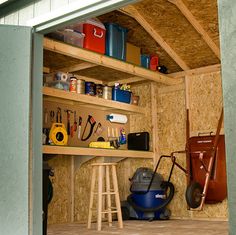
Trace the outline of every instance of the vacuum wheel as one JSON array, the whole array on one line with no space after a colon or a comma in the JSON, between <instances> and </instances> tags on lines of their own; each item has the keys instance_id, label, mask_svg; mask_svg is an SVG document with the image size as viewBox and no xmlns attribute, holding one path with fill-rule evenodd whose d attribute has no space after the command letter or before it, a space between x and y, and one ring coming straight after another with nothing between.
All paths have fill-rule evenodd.
<instances>
[{"instance_id":1,"label":"vacuum wheel","mask_svg":"<svg viewBox=\"0 0 236 235\"><path fill-rule=\"evenodd\" d=\"M201 185L197 182L191 182L187 188L185 196L186 198L187 204L188 204L190 208L198 208L200 206L201 202L203 189Z\"/></svg>"}]
</instances>

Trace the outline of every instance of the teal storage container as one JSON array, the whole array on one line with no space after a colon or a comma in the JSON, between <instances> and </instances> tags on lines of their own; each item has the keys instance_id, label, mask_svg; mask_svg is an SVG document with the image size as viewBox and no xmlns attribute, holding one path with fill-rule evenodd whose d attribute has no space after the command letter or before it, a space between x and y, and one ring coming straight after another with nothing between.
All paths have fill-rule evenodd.
<instances>
[{"instance_id":1,"label":"teal storage container","mask_svg":"<svg viewBox=\"0 0 236 235\"><path fill-rule=\"evenodd\" d=\"M106 55L113 57L117 59L125 61L126 59L126 45L127 33L129 31L125 28L115 23L105 23L106 31Z\"/></svg>"},{"instance_id":2,"label":"teal storage container","mask_svg":"<svg viewBox=\"0 0 236 235\"><path fill-rule=\"evenodd\" d=\"M141 57L141 66L148 69L150 68L150 55L142 54Z\"/></svg>"}]
</instances>

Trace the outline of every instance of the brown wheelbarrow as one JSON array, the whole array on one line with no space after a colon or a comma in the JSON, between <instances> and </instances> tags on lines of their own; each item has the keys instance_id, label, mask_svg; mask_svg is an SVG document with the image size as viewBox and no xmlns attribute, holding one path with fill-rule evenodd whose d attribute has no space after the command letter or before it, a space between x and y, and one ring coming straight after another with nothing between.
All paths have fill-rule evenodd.
<instances>
[{"instance_id":1,"label":"brown wheelbarrow","mask_svg":"<svg viewBox=\"0 0 236 235\"><path fill-rule=\"evenodd\" d=\"M200 134L197 136L189 138L189 133L187 136L186 150L180 151L172 152L170 156L174 164L186 174L187 178L187 184L188 184L185 196L188 205L188 209L202 210L205 202L209 204L221 202L227 197L226 174L225 146L224 135L220 135L220 130L222 125L223 115L222 111L218 124L217 130L215 135L212 135L212 133L205 135ZM176 156L181 153L186 153L186 169L182 166L176 161ZM189 129L188 112L187 112L187 133Z\"/></svg>"}]
</instances>

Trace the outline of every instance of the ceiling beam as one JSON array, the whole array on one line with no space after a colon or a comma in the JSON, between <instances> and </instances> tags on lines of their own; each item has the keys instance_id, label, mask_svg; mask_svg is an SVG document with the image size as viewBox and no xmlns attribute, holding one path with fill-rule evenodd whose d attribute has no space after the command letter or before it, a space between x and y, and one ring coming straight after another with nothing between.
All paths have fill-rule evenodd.
<instances>
[{"instance_id":1,"label":"ceiling beam","mask_svg":"<svg viewBox=\"0 0 236 235\"><path fill-rule=\"evenodd\" d=\"M124 84L129 84L138 82L147 81L146 79L140 77L134 76L126 79L122 79L114 81L108 82L107 86L108 85L109 86L114 86L116 82L117 83Z\"/></svg>"},{"instance_id":2,"label":"ceiling beam","mask_svg":"<svg viewBox=\"0 0 236 235\"><path fill-rule=\"evenodd\" d=\"M190 23L195 29L202 37L203 39L211 49L217 57L219 60L220 58L220 50L208 34L203 28L190 11L183 2L182 0L167 0L170 2L175 5L182 13Z\"/></svg>"},{"instance_id":3,"label":"ceiling beam","mask_svg":"<svg viewBox=\"0 0 236 235\"><path fill-rule=\"evenodd\" d=\"M97 65L92 63L87 62L83 62L81 63L67 67L61 68L62 69L57 69L57 71L68 72L73 72L86 69L89 68L95 67L99 65Z\"/></svg>"},{"instance_id":4,"label":"ceiling beam","mask_svg":"<svg viewBox=\"0 0 236 235\"><path fill-rule=\"evenodd\" d=\"M127 7L122 8L119 10L123 13L128 15L136 20L158 44L162 47L177 64L184 70L188 70L190 69L188 66L173 49L167 43L156 31L145 19L135 7L131 6L127 6Z\"/></svg>"},{"instance_id":5,"label":"ceiling beam","mask_svg":"<svg viewBox=\"0 0 236 235\"><path fill-rule=\"evenodd\" d=\"M168 76L175 78L181 78L186 76L187 75L197 75L209 73L222 71L221 70L221 64L214 64L216 65L212 65L198 68L184 71L173 73L168 74Z\"/></svg>"}]
</instances>

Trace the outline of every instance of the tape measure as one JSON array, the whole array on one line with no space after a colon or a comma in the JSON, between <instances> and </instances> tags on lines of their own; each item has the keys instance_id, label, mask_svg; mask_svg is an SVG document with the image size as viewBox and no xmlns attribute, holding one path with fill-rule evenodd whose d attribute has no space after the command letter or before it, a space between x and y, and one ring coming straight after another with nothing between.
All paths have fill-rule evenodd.
<instances>
[{"instance_id":1,"label":"tape measure","mask_svg":"<svg viewBox=\"0 0 236 235\"><path fill-rule=\"evenodd\" d=\"M67 145L68 139L68 135L65 127L63 123L53 123L49 133L49 140L51 144L60 145Z\"/></svg>"}]
</instances>

